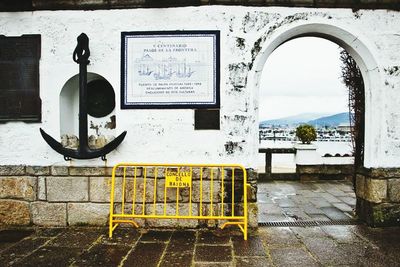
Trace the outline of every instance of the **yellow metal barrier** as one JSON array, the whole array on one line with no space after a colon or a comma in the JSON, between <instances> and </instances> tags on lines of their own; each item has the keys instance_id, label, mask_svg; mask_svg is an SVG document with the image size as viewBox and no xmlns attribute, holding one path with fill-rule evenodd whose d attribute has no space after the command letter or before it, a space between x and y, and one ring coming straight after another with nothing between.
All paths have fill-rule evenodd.
<instances>
[{"instance_id":1,"label":"yellow metal barrier","mask_svg":"<svg viewBox=\"0 0 400 267\"><path fill-rule=\"evenodd\" d=\"M111 184L109 230L109 237L112 237L113 232L120 223L129 223L138 228L139 224L133 219L176 219L223 220L222 229L229 225L237 225L244 234L244 239L247 240L248 215L247 210L247 174L245 169L242 165L230 164L213 165L207 164L166 164L120 163L113 167Z\"/></svg>"}]
</instances>

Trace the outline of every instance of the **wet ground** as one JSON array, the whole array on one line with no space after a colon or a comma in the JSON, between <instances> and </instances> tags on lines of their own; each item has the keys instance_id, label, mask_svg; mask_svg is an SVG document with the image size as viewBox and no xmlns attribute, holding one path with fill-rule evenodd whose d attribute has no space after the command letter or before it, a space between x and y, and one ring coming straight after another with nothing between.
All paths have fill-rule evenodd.
<instances>
[{"instance_id":1,"label":"wet ground","mask_svg":"<svg viewBox=\"0 0 400 267\"><path fill-rule=\"evenodd\" d=\"M258 184L258 193L257 195L259 207L259 222L282 222L305 221L316 221L341 222L354 220L354 214L356 199L354 191L351 183L346 181L314 181L306 182L284 181L272 181Z\"/></svg>"},{"instance_id":2,"label":"wet ground","mask_svg":"<svg viewBox=\"0 0 400 267\"><path fill-rule=\"evenodd\" d=\"M362 225L319 225L311 227L262 227L250 233L248 240L244 241L240 232L227 230L169 230L165 231L147 230L136 230L132 228L117 228L112 239L108 239L108 229L104 227L100 228L81 227L77 228L38 228L0 229L0 266L138 266L142 267L157 266L308 266L400 266L400 227L386 228L372 228ZM352 221L355 198L350 184L343 182L311 182L305 183L277 181L259 185L260 220L273 222L320 221L339 222Z\"/></svg>"},{"instance_id":3,"label":"wet ground","mask_svg":"<svg viewBox=\"0 0 400 267\"><path fill-rule=\"evenodd\" d=\"M244 241L242 236L229 234L227 230L214 232L193 230L179 231L150 231L141 233L131 228L117 228L114 236L111 240L106 236L107 228L61 228L45 229L41 228L31 229L7 230L0 231L0 266L139 266L143 267L154 266L308 266L400 266L400 227L396 228L372 229L365 226L352 226L294 227L266 227L250 234L248 241Z\"/></svg>"}]
</instances>

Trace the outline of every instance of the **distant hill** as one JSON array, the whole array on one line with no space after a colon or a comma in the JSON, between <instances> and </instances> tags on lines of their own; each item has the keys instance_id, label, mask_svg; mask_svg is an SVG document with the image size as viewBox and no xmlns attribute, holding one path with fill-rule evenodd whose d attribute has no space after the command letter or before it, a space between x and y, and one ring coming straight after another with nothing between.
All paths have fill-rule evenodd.
<instances>
[{"instance_id":1,"label":"distant hill","mask_svg":"<svg viewBox=\"0 0 400 267\"><path fill-rule=\"evenodd\" d=\"M308 122L308 121L317 119L327 115L328 114L318 113L302 113L304 114L293 115L295 116L290 116L278 119L268 120L267 120L260 122L260 126L267 125L277 125L275 126L284 125L288 125L290 126Z\"/></svg>"},{"instance_id":2,"label":"distant hill","mask_svg":"<svg viewBox=\"0 0 400 267\"><path fill-rule=\"evenodd\" d=\"M349 113L347 112L343 112L345 113L341 113L329 116L323 117L313 120L312 120L307 123L316 126L337 126L340 124L344 123L349 124Z\"/></svg>"},{"instance_id":3,"label":"distant hill","mask_svg":"<svg viewBox=\"0 0 400 267\"><path fill-rule=\"evenodd\" d=\"M348 111L343 113L340 113L332 115L327 116L327 114L313 113L308 113L300 114L293 116L286 117L279 119L271 120L267 120L260 122L260 127L267 126L267 125L282 126L288 125L289 126L294 126L307 123L316 126L337 126L343 123L349 123L349 115Z\"/></svg>"}]
</instances>

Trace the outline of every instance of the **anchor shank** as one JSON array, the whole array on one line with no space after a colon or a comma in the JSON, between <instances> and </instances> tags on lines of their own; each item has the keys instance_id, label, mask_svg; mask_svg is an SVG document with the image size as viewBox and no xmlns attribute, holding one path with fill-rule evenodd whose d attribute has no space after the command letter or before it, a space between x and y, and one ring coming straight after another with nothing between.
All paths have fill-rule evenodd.
<instances>
[{"instance_id":1,"label":"anchor shank","mask_svg":"<svg viewBox=\"0 0 400 267\"><path fill-rule=\"evenodd\" d=\"M87 103L87 64L88 64L87 60L82 60L79 64L79 151L83 152L88 150L88 124Z\"/></svg>"}]
</instances>

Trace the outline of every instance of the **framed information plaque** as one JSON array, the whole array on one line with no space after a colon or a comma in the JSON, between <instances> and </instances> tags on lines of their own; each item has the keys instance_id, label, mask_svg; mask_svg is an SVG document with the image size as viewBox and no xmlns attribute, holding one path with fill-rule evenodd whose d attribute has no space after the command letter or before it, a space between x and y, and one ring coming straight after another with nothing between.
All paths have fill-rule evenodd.
<instances>
[{"instance_id":1,"label":"framed information plaque","mask_svg":"<svg viewBox=\"0 0 400 267\"><path fill-rule=\"evenodd\" d=\"M162 31L158 32L121 32L121 108L125 109L192 108L200 109L205 108L219 108L220 102L219 84L220 80L220 31Z\"/></svg>"}]
</instances>

